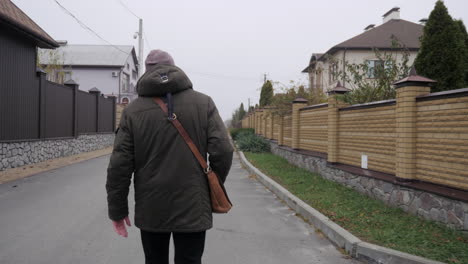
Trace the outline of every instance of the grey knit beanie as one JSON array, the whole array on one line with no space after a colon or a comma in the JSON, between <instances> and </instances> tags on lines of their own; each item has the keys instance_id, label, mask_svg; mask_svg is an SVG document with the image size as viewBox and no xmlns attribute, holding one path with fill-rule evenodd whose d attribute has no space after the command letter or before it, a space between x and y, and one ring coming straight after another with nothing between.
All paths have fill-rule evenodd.
<instances>
[{"instance_id":1,"label":"grey knit beanie","mask_svg":"<svg viewBox=\"0 0 468 264\"><path fill-rule=\"evenodd\" d=\"M166 52L158 49L159 50L152 50L148 55L145 61L145 64L147 68L148 68L153 65L158 64L175 65L174 62L173 58Z\"/></svg>"}]
</instances>

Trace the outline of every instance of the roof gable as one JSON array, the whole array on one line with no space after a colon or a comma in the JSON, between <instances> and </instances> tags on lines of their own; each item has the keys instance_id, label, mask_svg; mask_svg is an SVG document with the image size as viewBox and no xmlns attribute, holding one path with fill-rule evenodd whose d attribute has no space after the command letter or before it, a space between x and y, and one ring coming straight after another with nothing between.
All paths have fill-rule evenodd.
<instances>
[{"instance_id":1,"label":"roof gable","mask_svg":"<svg viewBox=\"0 0 468 264\"><path fill-rule=\"evenodd\" d=\"M54 48L59 46L57 42L51 37L40 27L20 9L13 3L9 0L0 0L0 23L4 24L35 40L36 41L36 45L42 48Z\"/></svg>"},{"instance_id":2,"label":"roof gable","mask_svg":"<svg viewBox=\"0 0 468 264\"><path fill-rule=\"evenodd\" d=\"M305 73L309 72L309 71L311 68L316 62L317 61L325 54L321 53L313 53L309 62L309 65L301 72Z\"/></svg>"}]
</instances>

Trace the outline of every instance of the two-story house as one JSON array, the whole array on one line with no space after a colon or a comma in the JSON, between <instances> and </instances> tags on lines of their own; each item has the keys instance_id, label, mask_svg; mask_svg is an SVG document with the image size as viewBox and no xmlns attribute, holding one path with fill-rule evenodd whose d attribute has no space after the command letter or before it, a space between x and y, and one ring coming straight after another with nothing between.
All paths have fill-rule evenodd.
<instances>
[{"instance_id":1,"label":"two-story house","mask_svg":"<svg viewBox=\"0 0 468 264\"><path fill-rule=\"evenodd\" d=\"M339 80L343 86L347 86L346 82L340 78L338 72L346 73L346 64L360 64L364 62L368 65L367 78L373 78L374 73L373 69L378 66L383 66L383 62L376 57L375 48L381 52L391 51L394 55L397 62L402 61L404 49L408 52L408 65L411 66L416 58L420 45L420 37L423 31L423 25L400 19L400 8L396 7L390 10L383 15L383 22L380 26L370 25L366 27L364 32L332 47L324 53L313 53L308 66L301 72L308 73L310 89L322 90L325 92L335 87ZM403 47L399 49L394 47L394 39Z\"/></svg>"},{"instance_id":2,"label":"two-story house","mask_svg":"<svg viewBox=\"0 0 468 264\"><path fill-rule=\"evenodd\" d=\"M48 79L55 82L62 83L71 79L79 84L79 88L86 91L96 87L103 95L112 95L117 97L119 103L128 103L138 96L135 89L139 74L139 65L134 47L129 45L75 45L69 44L65 41L58 41L60 47L54 51L46 50L40 50L39 55L40 65L47 69ZM52 65L57 65L57 67L47 67Z\"/></svg>"}]
</instances>

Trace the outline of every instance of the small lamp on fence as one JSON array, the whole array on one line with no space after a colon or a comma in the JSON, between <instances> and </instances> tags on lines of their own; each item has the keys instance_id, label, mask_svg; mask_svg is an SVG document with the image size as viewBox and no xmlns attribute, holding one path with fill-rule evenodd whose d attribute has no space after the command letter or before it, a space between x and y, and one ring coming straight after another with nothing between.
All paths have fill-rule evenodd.
<instances>
[{"instance_id":1,"label":"small lamp on fence","mask_svg":"<svg viewBox=\"0 0 468 264\"><path fill-rule=\"evenodd\" d=\"M350 91L351 90L341 85L342 84L338 81L336 86L332 89L328 91L327 92L328 95L335 94L344 94Z\"/></svg>"}]
</instances>

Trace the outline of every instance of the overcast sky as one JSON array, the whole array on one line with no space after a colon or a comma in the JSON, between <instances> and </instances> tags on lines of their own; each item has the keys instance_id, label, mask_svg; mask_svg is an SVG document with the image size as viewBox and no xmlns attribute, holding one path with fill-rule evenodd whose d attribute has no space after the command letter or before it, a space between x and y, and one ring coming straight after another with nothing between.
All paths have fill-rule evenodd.
<instances>
[{"instance_id":1,"label":"overcast sky","mask_svg":"<svg viewBox=\"0 0 468 264\"><path fill-rule=\"evenodd\" d=\"M400 7L401 18L417 23L419 19L428 17L435 4L435 0L390 0L386 1L368 0L327 0L323 1L303 0L231 0L180 0L168 1L145 0L57 0L83 22L112 44L138 46L137 41L133 39L134 32L138 30L138 19L122 6L121 1L133 12L144 20L144 29L149 45L145 43L145 57L151 48L167 50L174 58L177 65L186 71L194 85L194 89L212 96L217 105L223 119L230 118L233 111L242 101L246 107L250 98L251 105L258 103L260 88L263 82L263 74L267 73L270 80L286 83L290 80L307 80L301 72L307 65L312 53L324 52L333 46L362 32L368 24L382 24L382 15L393 7ZM82 28L69 16L63 12L53 0L12 0L30 17L55 39L66 40L71 44L106 44ZM468 21L468 0L446 0L445 3L452 17Z\"/></svg>"}]
</instances>

